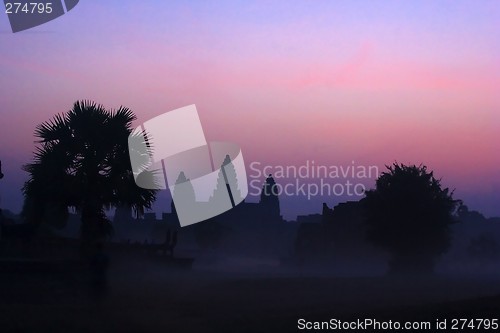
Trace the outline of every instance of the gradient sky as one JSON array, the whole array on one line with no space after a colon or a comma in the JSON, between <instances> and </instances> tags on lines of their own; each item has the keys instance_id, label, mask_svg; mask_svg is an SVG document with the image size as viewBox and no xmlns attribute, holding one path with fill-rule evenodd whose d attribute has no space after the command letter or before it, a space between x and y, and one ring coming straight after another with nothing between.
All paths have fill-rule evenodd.
<instances>
[{"instance_id":1,"label":"gradient sky","mask_svg":"<svg viewBox=\"0 0 500 333\"><path fill-rule=\"evenodd\" d=\"M237 142L241 145L246 162L258 161L265 165L299 165L308 160L327 165L365 164L382 166L396 160L405 163L425 164L470 207L491 216L500 214L500 175L498 146L500 137L500 1L220 1L214 2L174 1L81 0L79 5L63 17L28 31L12 35L6 15L0 13L0 155L6 176L0 183L0 207L19 212L22 202L20 189L27 176L19 167L30 160L34 145L33 131L36 125L58 113L67 111L77 99L91 99L110 108L129 106L142 122L166 111L196 103L208 139ZM291 218L300 213L320 212L322 201L337 202L343 198L320 198L297 205L296 199L282 198L285 217Z\"/></svg>"}]
</instances>

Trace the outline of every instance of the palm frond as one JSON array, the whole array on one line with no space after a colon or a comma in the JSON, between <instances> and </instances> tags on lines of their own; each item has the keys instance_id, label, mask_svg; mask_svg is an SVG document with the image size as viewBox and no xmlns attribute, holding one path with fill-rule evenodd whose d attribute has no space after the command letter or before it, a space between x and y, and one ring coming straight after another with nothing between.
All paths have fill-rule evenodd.
<instances>
[{"instance_id":1,"label":"palm frond","mask_svg":"<svg viewBox=\"0 0 500 333\"><path fill-rule=\"evenodd\" d=\"M37 126L34 135L40 139L38 142L42 143L54 141L63 139L67 137L70 133L68 126L68 117L65 115L58 114L52 118L52 119Z\"/></svg>"},{"instance_id":2,"label":"palm frond","mask_svg":"<svg viewBox=\"0 0 500 333\"><path fill-rule=\"evenodd\" d=\"M130 130L132 125L132 122L136 120L137 118L133 112L128 108L121 106L120 107L120 108L114 112L112 112L112 116L111 117L113 122L119 124L128 130Z\"/></svg>"},{"instance_id":3,"label":"palm frond","mask_svg":"<svg viewBox=\"0 0 500 333\"><path fill-rule=\"evenodd\" d=\"M129 108L121 107L116 111L109 111L99 104L86 100L74 102L71 110L37 126L35 134L39 140L34 152L32 162L22 167L29 175L29 179L23 186L26 208L35 219L40 220L39 216L54 215L64 218L64 210L72 208L82 212L82 224L84 224L83 211L92 219L106 209L122 204L132 207L139 216L147 209L151 207L156 198L156 190L139 188L135 183L131 165L131 155L138 158L142 177L152 184L159 180L153 172L147 171L153 147L146 133L140 130L136 132L132 130L132 122L137 118ZM57 209L49 209L51 205Z\"/></svg>"}]
</instances>

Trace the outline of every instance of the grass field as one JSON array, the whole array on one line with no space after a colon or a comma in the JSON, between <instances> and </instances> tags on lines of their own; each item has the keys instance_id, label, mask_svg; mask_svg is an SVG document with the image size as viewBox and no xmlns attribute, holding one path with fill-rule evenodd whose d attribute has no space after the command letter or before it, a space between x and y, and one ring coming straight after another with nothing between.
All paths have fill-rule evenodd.
<instances>
[{"instance_id":1,"label":"grass field","mask_svg":"<svg viewBox=\"0 0 500 333\"><path fill-rule=\"evenodd\" d=\"M297 332L297 321L301 318L311 321L321 321L333 319L351 320L368 318L397 321L432 321L445 318L500 318L500 284L493 278L426 277L422 278L356 277L315 276L312 272L306 273L263 269L258 272L221 272L197 269L189 270L175 270L159 263L141 259L124 257L111 261L106 288L97 289L90 286L88 274L84 270L20 271L0 274L0 332L263 332Z\"/></svg>"}]
</instances>

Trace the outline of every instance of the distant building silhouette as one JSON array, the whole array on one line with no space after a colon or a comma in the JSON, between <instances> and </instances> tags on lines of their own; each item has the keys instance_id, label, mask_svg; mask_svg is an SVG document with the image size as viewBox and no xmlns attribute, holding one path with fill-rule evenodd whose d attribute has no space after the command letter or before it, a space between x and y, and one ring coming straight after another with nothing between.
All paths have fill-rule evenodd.
<instances>
[{"instance_id":1,"label":"distant building silhouette","mask_svg":"<svg viewBox=\"0 0 500 333\"><path fill-rule=\"evenodd\" d=\"M270 173L264 184L263 188L261 193L260 202L262 206L269 214L271 216L275 217L280 216L280 208L278 194L278 188L276 183L274 179Z\"/></svg>"},{"instance_id":2,"label":"distant building silhouette","mask_svg":"<svg viewBox=\"0 0 500 333\"><path fill-rule=\"evenodd\" d=\"M160 221L146 215L140 219L133 219L130 208L121 207L116 210L114 228L119 242L129 239L142 241L147 237L153 244L162 244L168 229L178 233L178 246L180 252L186 248L196 249L205 246L216 248L228 253L243 253L247 255L260 254L277 254L284 255L290 253L295 235L296 229L296 223L288 223L282 218L276 182L270 174L264 181L259 202L253 203L244 201L224 213L202 222L181 228L178 219L176 207L172 199L171 206L171 211L162 213ZM184 200L191 199L195 205L208 205L210 202L194 202L194 191L188 191L186 186L184 185L181 192L174 188L174 199L181 195ZM209 200L218 200L218 196L227 195L226 183L221 171L219 175L218 184L213 195ZM178 179L179 184L184 184L189 181L188 175L181 173ZM226 177L229 183L236 177L226 166ZM242 195L237 191L232 191L233 196ZM230 165L226 158L225 165ZM196 236L201 234L201 238Z\"/></svg>"},{"instance_id":3,"label":"distant building silhouette","mask_svg":"<svg viewBox=\"0 0 500 333\"><path fill-rule=\"evenodd\" d=\"M186 177L185 172L181 171L177 179L174 187L173 196L173 200L179 203L181 202L192 205L195 204L196 201L194 189L191 183L189 178Z\"/></svg>"},{"instance_id":4,"label":"distant building silhouette","mask_svg":"<svg viewBox=\"0 0 500 333\"><path fill-rule=\"evenodd\" d=\"M224 160L219 171L216 188L213 194L210 199L210 202L215 204L216 203L227 201L229 199L233 208L236 202L241 202L242 198L241 193L237 185L238 184L237 179L236 172L232 163L229 155L226 155Z\"/></svg>"}]
</instances>

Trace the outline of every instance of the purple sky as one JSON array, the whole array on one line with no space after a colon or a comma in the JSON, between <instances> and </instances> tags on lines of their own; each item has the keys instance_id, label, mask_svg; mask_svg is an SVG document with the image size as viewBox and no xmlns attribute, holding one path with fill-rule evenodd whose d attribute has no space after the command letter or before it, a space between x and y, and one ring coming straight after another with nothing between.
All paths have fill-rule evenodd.
<instances>
[{"instance_id":1,"label":"purple sky","mask_svg":"<svg viewBox=\"0 0 500 333\"><path fill-rule=\"evenodd\" d=\"M500 1L294 1L253 2L241 1L198 2L81 0L79 5L63 17L28 31L12 35L6 15L0 14L0 113L3 119L0 134L0 155L6 176L0 183L0 207L19 212L22 202L20 189L26 177L19 167L30 160L34 145L33 131L36 125L69 108L76 99L91 99L110 108L129 106L143 122L164 112L190 104L196 104L208 139L237 142L241 145L247 165L254 161L267 165L303 165L307 159L325 165L349 165L354 160L357 164L382 166L396 160L405 163L426 164L472 208L484 212L487 216L500 215L500 175L498 147L500 136L500 19ZM347 198L317 198L310 201L282 197L282 205L286 217L320 210L322 201L333 203ZM160 202L157 210L167 210L168 203Z\"/></svg>"}]
</instances>

